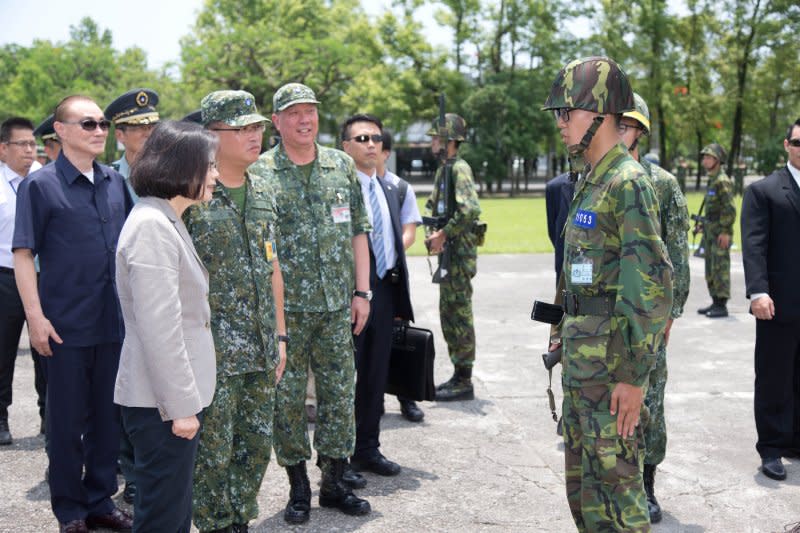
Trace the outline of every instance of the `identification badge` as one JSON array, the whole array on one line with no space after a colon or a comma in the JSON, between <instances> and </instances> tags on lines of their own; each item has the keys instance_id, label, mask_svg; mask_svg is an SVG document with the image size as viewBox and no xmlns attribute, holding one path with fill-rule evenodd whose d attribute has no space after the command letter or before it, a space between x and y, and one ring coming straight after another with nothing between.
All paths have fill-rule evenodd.
<instances>
[{"instance_id":1,"label":"identification badge","mask_svg":"<svg viewBox=\"0 0 800 533\"><path fill-rule=\"evenodd\" d=\"M575 215L573 221L573 225L586 229L592 229L596 227L597 216L595 212L583 210L578 210Z\"/></svg>"},{"instance_id":2,"label":"identification badge","mask_svg":"<svg viewBox=\"0 0 800 533\"><path fill-rule=\"evenodd\" d=\"M265 241L265 249L266 257L267 261L273 261L275 254L275 246L273 242L273 241L269 240Z\"/></svg>"},{"instance_id":3,"label":"identification badge","mask_svg":"<svg viewBox=\"0 0 800 533\"><path fill-rule=\"evenodd\" d=\"M587 263L573 263L571 266L571 283L579 285L586 285L592 283L592 274L593 266L591 262Z\"/></svg>"},{"instance_id":4,"label":"identification badge","mask_svg":"<svg viewBox=\"0 0 800 533\"><path fill-rule=\"evenodd\" d=\"M350 207L347 205L335 205L331 207L331 212L334 223L346 223L351 221Z\"/></svg>"},{"instance_id":5,"label":"identification badge","mask_svg":"<svg viewBox=\"0 0 800 533\"><path fill-rule=\"evenodd\" d=\"M716 194L714 189L710 189L707 191L707 195L710 196L715 196L715 194Z\"/></svg>"},{"instance_id":6,"label":"identification badge","mask_svg":"<svg viewBox=\"0 0 800 533\"><path fill-rule=\"evenodd\" d=\"M445 210L445 204L443 200L439 200L437 206L437 214L443 214Z\"/></svg>"}]
</instances>

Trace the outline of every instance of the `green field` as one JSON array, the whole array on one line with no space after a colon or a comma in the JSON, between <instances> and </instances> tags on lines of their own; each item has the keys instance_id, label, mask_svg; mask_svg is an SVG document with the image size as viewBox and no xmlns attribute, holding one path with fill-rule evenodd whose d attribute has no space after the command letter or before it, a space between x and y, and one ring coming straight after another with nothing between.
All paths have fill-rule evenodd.
<instances>
[{"instance_id":1,"label":"green field","mask_svg":"<svg viewBox=\"0 0 800 533\"><path fill-rule=\"evenodd\" d=\"M488 227L485 245L478 252L483 254L508 253L551 253L553 249L547 234L546 210L544 197L528 197L524 198L485 198L480 200L482 212L481 219L487 221ZM686 196L690 213L696 213L702 201L703 192L691 192ZM741 197L736 197L737 219L734 228L734 250L741 250L739 230L739 214L741 210ZM409 255L424 255L423 231L419 228L416 242L409 251ZM426 198L417 199L422 213Z\"/></svg>"}]
</instances>

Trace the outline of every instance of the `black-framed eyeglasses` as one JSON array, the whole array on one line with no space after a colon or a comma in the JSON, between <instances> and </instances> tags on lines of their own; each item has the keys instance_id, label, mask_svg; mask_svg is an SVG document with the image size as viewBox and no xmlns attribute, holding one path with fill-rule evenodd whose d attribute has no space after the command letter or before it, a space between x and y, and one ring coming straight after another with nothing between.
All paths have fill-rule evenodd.
<instances>
[{"instance_id":1,"label":"black-framed eyeglasses","mask_svg":"<svg viewBox=\"0 0 800 533\"><path fill-rule=\"evenodd\" d=\"M565 122L569 122L570 116L569 117L570 109L566 108L558 108L553 110L554 115L556 122L560 119Z\"/></svg>"},{"instance_id":2,"label":"black-framed eyeglasses","mask_svg":"<svg viewBox=\"0 0 800 533\"><path fill-rule=\"evenodd\" d=\"M14 145L24 149L26 148L34 150L37 148L37 143L34 141L4 141L3 144Z\"/></svg>"},{"instance_id":3,"label":"black-framed eyeglasses","mask_svg":"<svg viewBox=\"0 0 800 533\"><path fill-rule=\"evenodd\" d=\"M644 131L644 128L638 125L627 124L623 123L619 123L617 126L617 129L620 134L626 134L629 129L639 130Z\"/></svg>"},{"instance_id":4,"label":"black-framed eyeglasses","mask_svg":"<svg viewBox=\"0 0 800 533\"><path fill-rule=\"evenodd\" d=\"M209 169L218 169L218 164L216 160L213 160L209 161Z\"/></svg>"},{"instance_id":5,"label":"black-framed eyeglasses","mask_svg":"<svg viewBox=\"0 0 800 533\"><path fill-rule=\"evenodd\" d=\"M255 123L239 128L208 128L212 131L229 131L236 132L237 135L243 134L251 134L256 133L263 134L267 126L263 123Z\"/></svg>"},{"instance_id":6,"label":"black-framed eyeglasses","mask_svg":"<svg viewBox=\"0 0 800 533\"><path fill-rule=\"evenodd\" d=\"M83 130L88 131L95 131L98 127L103 131L107 131L109 128L111 123L106 119L97 120L93 119L84 119L77 121L61 121L62 123L67 124L76 124L80 125Z\"/></svg>"},{"instance_id":7,"label":"black-framed eyeglasses","mask_svg":"<svg viewBox=\"0 0 800 533\"><path fill-rule=\"evenodd\" d=\"M800 147L800 138L795 138L797 139L788 139L787 142L790 146L795 147Z\"/></svg>"},{"instance_id":8,"label":"black-framed eyeglasses","mask_svg":"<svg viewBox=\"0 0 800 533\"><path fill-rule=\"evenodd\" d=\"M383 142L383 136L380 134L373 134L371 135L364 134L351 137L348 140L354 141L360 143L365 143L370 140L375 144Z\"/></svg>"}]
</instances>

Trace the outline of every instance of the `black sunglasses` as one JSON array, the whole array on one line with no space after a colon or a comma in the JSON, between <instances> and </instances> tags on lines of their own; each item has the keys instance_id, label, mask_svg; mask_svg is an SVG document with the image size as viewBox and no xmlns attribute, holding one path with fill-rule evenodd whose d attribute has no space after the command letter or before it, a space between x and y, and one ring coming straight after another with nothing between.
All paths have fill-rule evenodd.
<instances>
[{"instance_id":1,"label":"black sunglasses","mask_svg":"<svg viewBox=\"0 0 800 533\"><path fill-rule=\"evenodd\" d=\"M800 138L796 138L798 139L788 139L787 141L790 146L795 147L800 147Z\"/></svg>"},{"instance_id":2,"label":"black sunglasses","mask_svg":"<svg viewBox=\"0 0 800 533\"><path fill-rule=\"evenodd\" d=\"M379 143L383 141L383 136L380 134L374 134L370 135L364 134L362 135L355 136L348 139L359 143L365 143L371 140L375 143Z\"/></svg>"},{"instance_id":3,"label":"black sunglasses","mask_svg":"<svg viewBox=\"0 0 800 533\"><path fill-rule=\"evenodd\" d=\"M63 121L64 124L76 124L80 125L83 130L88 131L93 131L99 126L102 131L107 131L109 128L111 123L106 119L102 119L98 121L94 119L84 119L79 121Z\"/></svg>"},{"instance_id":4,"label":"black sunglasses","mask_svg":"<svg viewBox=\"0 0 800 533\"><path fill-rule=\"evenodd\" d=\"M563 119L564 123L569 122L570 116L569 118L570 109L566 108L558 108L553 110L554 116L556 121Z\"/></svg>"}]
</instances>

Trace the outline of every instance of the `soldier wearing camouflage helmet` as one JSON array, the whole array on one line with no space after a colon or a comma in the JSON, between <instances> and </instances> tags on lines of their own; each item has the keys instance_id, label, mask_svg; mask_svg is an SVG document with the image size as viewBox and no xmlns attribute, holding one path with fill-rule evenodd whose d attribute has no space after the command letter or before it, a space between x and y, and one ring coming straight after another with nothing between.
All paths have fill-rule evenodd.
<instances>
[{"instance_id":1,"label":"soldier wearing camouflage helmet","mask_svg":"<svg viewBox=\"0 0 800 533\"><path fill-rule=\"evenodd\" d=\"M672 324L675 319L681 316L689 291L690 280L688 242L689 217L686 200L675 177L664 169L640 157L639 142L642 137L649 134L651 126L649 109L641 96L634 92L635 110L623 113L619 128L620 134L632 157L642 165L654 188L660 209L661 237L666 246L674 269L673 300L663 339L658 346L655 365L650 374L645 403L649 411L649 418L644 427L645 456L644 463L644 483L651 523L659 523L662 518L661 508L655 496L654 487L656 466L664 460L667 438L664 411L664 395L667 378L666 349Z\"/></svg>"},{"instance_id":2,"label":"soldier wearing camouflage helmet","mask_svg":"<svg viewBox=\"0 0 800 533\"><path fill-rule=\"evenodd\" d=\"M354 398L355 370L353 337L364 329L370 310L369 251L367 237L370 227L353 159L342 151L323 147L316 142L319 124L318 101L312 89L300 83L289 83L278 89L273 97L273 122L280 135L280 143L263 155L251 169L254 174L261 176L273 187L278 215L276 236L286 280L286 323L292 340L289 346L286 373L277 390L275 417L276 438L274 444L278 463L286 468L290 483L290 498L283 517L288 523L302 523L309 520L311 493L306 464L311 455L304 404L309 365L315 376L318 407L314 441L322 473L319 500L321 506L334 507L349 515L365 515L371 511L369 503L355 496L346 482L347 458L353 455L355 444Z\"/></svg>"},{"instance_id":3,"label":"soldier wearing camouflage helmet","mask_svg":"<svg viewBox=\"0 0 800 533\"><path fill-rule=\"evenodd\" d=\"M434 231L427 236L426 243L431 254L439 254L445 246L450 247L451 258L449 276L440 283L439 298L440 321L443 335L447 343L450 359L454 366L454 373L450 379L436 387L436 401L470 400L474 398L474 391L471 379L476 347L472 307L472 287L471 280L477 272L477 238L472 229L481 212L474 183L472 170L467 162L458 157L458 147L466 138L466 121L458 115L447 112L445 116L445 138L441 137L438 119L434 120L432 128L426 133L432 137L432 149L435 155L444 150L445 158L436 173L433 190L425 205L428 216L448 216L449 220L444 228ZM445 185L445 166L450 166L450 183Z\"/></svg>"},{"instance_id":4,"label":"soldier wearing camouflage helmet","mask_svg":"<svg viewBox=\"0 0 800 533\"><path fill-rule=\"evenodd\" d=\"M183 217L196 249L208 271L210 280L209 298L212 314L211 328L217 353L217 384L214 399L205 412L194 474L193 521L200 531L246 531L248 522L258 516L257 496L269 461L272 444L274 403L276 384L281 378L286 359L287 332L283 311L283 280L275 240L276 215L272 190L265 179L246 170L259 157L267 118L258 113L253 95L247 92L223 90L210 93L201 101L201 121L220 139L216 160L219 176L211 201L188 209Z\"/></svg>"},{"instance_id":5,"label":"soldier wearing camouflage helmet","mask_svg":"<svg viewBox=\"0 0 800 533\"><path fill-rule=\"evenodd\" d=\"M543 109L553 110L561 136L571 154L581 154L589 170L578 183L565 228L565 249L562 279L564 316L551 341L551 351L563 343L563 426L567 498L578 531L650 531L650 524L641 471L643 455L638 452L643 440L637 425L644 410L643 397L672 303L672 269L666 249L660 237L657 197L641 166L633 160L619 138L617 128L622 114L634 110L633 96L626 75L613 60L605 57L590 57L569 62L558 74Z\"/></svg>"},{"instance_id":6,"label":"soldier wearing camouflage helmet","mask_svg":"<svg viewBox=\"0 0 800 533\"><path fill-rule=\"evenodd\" d=\"M702 157L701 163L708 173L708 182L704 205L705 213L702 225L705 262L705 278L712 301L711 305L698 309L698 313L711 318L728 317L728 311L726 305L730 295L730 246L732 242L733 228L736 217L736 210L734 202L733 182L727 175L722 167L727 152L717 143L712 143L703 148L700 153Z\"/></svg>"}]
</instances>

